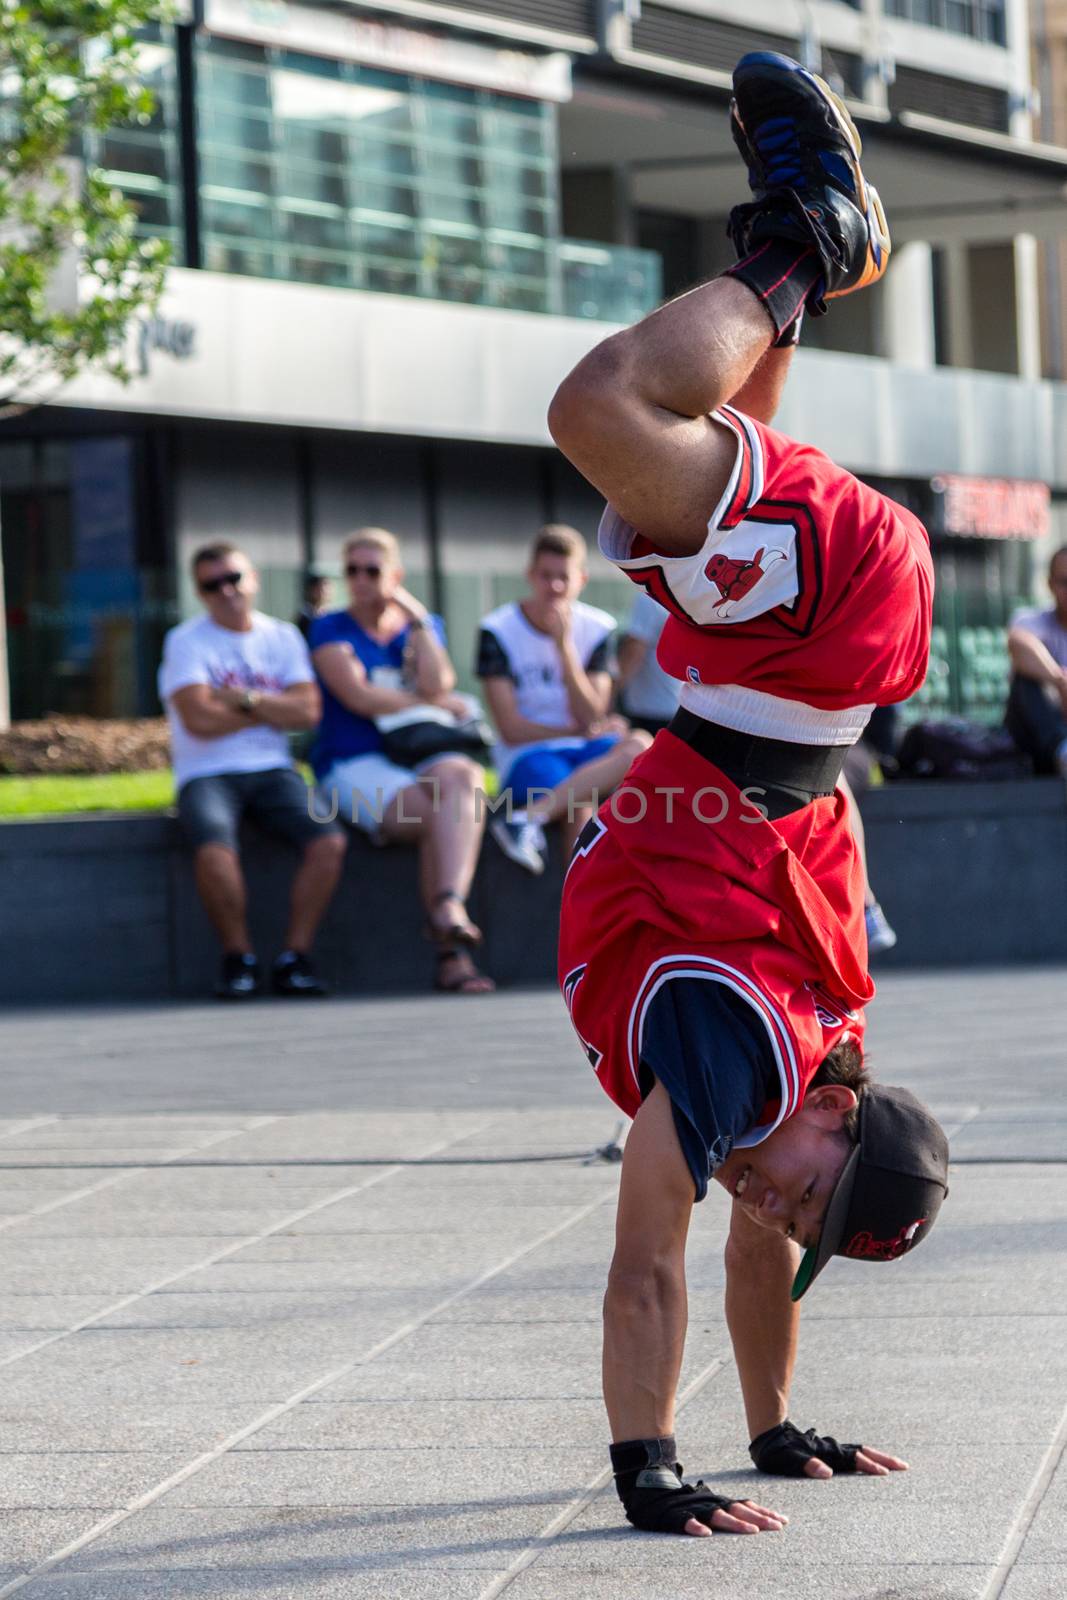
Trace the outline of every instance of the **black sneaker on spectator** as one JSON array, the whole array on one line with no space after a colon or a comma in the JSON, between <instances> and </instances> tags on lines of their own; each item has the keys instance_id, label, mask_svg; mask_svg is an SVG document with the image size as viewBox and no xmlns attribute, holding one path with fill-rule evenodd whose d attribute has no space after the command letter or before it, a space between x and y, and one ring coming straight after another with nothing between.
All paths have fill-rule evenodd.
<instances>
[{"instance_id":1,"label":"black sneaker on spectator","mask_svg":"<svg viewBox=\"0 0 1067 1600\"><path fill-rule=\"evenodd\" d=\"M515 812L511 818L500 816L494 817L490 824L490 832L506 856L535 876L544 873L547 846L543 830L540 824L530 821L522 812Z\"/></svg>"},{"instance_id":2,"label":"black sneaker on spectator","mask_svg":"<svg viewBox=\"0 0 1067 1600\"><path fill-rule=\"evenodd\" d=\"M219 979L215 988L215 997L226 1000L241 1000L251 998L260 992L261 986L260 965L252 953L230 952L223 956Z\"/></svg>"},{"instance_id":3,"label":"black sneaker on spectator","mask_svg":"<svg viewBox=\"0 0 1067 1600\"><path fill-rule=\"evenodd\" d=\"M329 994L329 989L316 975L306 954L289 949L281 953L273 964L272 987L275 994L288 997L314 998L323 997Z\"/></svg>"}]
</instances>

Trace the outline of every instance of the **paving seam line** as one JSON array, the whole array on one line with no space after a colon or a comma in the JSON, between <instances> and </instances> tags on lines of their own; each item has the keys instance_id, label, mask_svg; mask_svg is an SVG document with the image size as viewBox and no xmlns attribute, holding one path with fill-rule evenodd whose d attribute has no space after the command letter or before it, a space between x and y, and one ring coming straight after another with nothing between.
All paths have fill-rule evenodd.
<instances>
[{"instance_id":1,"label":"paving seam line","mask_svg":"<svg viewBox=\"0 0 1067 1600\"><path fill-rule=\"evenodd\" d=\"M28 1347L0 1359L0 1368L4 1368L117 1313L186 1277L257 1244L332 1205L354 1196L403 1171L410 1170L410 1165L395 1165L328 1196L283 1218L257 1234L243 1237L115 1302L63 1329L57 1330ZM432 1156L455 1142L454 1138L448 1138L430 1147L424 1154ZM497 1118L491 1118L489 1122L480 1125L476 1131L485 1131ZM149 1172L159 1169L151 1167L137 1170Z\"/></svg>"},{"instance_id":2,"label":"paving seam line","mask_svg":"<svg viewBox=\"0 0 1067 1600\"><path fill-rule=\"evenodd\" d=\"M535 1537L531 1543L515 1560L510 1567L477 1596L477 1600L496 1600L517 1578L540 1558L551 1545L599 1495L613 1476L610 1464L587 1484L578 1497L554 1517ZM709 1363L677 1397L676 1406L680 1412L689 1399L695 1397L726 1364L727 1357L719 1356Z\"/></svg>"},{"instance_id":3,"label":"paving seam line","mask_svg":"<svg viewBox=\"0 0 1067 1600\"><path fill-rule=\"evenodd\" d=\"M1047 1449L1026 1493L1022 1505L1009 1530L996 1566L978 1600L999 1600L1010 1578L1023 1545L1067 1448L1067 1408L1065 1408L1053 1439Z\"/></svg>"},{"instance_id":4,"label":"paving seam line","mask_svg":"<svg viewBox=\"0 0 1067 1600\"><path fill-rule=\"evenodd\" d=\"M0 1141L15 1137L20 1134L61 1120L58 1115L41 1115L18 1123L13 1127L0 1133Z\"/></svg>"},{"instance_id":5,"label":"paving seam line","mask_svg":"<svg viewBox=\"0 0 1067 1600\"><path fill-rule=\"evenodd\" d=\"M102 1536L156 1502L173 1489L233 1450L236 1446L313 1396L374 1360L466 1296L473 1293L520 1260L561 1236L613 1198L611 1190L579 1208L572 1216L548 1230L396 1330L358 1356L318 1378L215 1446L121 1509L108 1515L78 1538L0 1588L0 1600L5 1600Z\"/></svg>"},{"instance_id":6,"label":"paving seam line","mask_svg":"<svg viewBox=\"0 0 1067 1600\"><path fill-rule=\"evenodd\" d=\"M24 1212L0 1218L0 1231L37 1218L106 1189L184 1160L229 1139L242 1136L278 1120L275 1115L256 1117L245 1126L210 1135L199 1143L180 1150L160 1161L127 1169L77 1190L62 1195Z\"/></svg>"}]
</instances>

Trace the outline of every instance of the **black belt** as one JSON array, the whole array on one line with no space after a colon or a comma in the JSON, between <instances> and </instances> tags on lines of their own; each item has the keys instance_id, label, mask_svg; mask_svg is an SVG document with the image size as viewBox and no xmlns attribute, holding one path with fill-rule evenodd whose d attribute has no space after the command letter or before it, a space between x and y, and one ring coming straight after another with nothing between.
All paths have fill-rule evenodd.
<instances>
[{"instance_id":1,"label":"black belt","mask_svg":"<svg viewBox=\"0 0 1067 1600\"><path fill-rule=\"evenodd\" d=\"M739 789L762 789L751 799L766 809L772 821L789 814L819 798L833 794L850 745L809 745L767 738L733 730L699 717L685 708L678 708L667 729L715 766Z\"/></svg>"}]
</instances>

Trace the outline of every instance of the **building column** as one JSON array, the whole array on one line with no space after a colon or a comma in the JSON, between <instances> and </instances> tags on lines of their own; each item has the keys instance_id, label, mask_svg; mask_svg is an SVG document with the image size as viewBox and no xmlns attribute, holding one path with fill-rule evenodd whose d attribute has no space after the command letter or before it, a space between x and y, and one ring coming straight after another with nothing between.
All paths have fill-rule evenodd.
<instances>
[{"instance_id":1,"label":"building column","mask_svg":"<svg viewBox=\"0 0 1067 1600\"><path fill-rule=\"evenodd\" d=\"M874 343L879 354L890 361L911 367L928 368L935 364L935 337L932 247L925 241L911 241L895 249L891 257L884 282L876 298L878 321Z\"/></svg>"},{"instance_id":2,"label":"building column","mask_svg":"<svg viewBox=\"0 0 1067 1600\"><path fill-rule=\"evenodd\" d=\"M945 348L948 366L960 368L971 368L974 364L974 345L971 315L970 262L966 244L951 244L943 247L944 279L943 307L945 320Z\"/></svg>"},{"instance_id":3,"label":"building column","mask_svg":"<svg viewBox=\"0 0 1067 1600\"><path fill-rule=\"evenodd\" d=\"M1034 236L1022 233L1014 238L1015 313L1019 376L1030 381L1039 381L1042 374L1038 268L1038 243Z\"/></svg>"}]
</instances>

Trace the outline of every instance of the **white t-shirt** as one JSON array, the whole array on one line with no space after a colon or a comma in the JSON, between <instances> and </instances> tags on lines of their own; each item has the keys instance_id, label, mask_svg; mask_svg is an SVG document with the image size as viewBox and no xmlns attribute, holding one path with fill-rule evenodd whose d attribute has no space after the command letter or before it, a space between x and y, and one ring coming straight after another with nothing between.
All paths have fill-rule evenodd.
<instances>
[{"instance_id":1,"label":"white t-shirt","mask_svg":"<svg viewBox=\"0 0 1067 1600\"><path fill-rule=\"evenodd\" d=\"M625 709L633 716L656 721L669 721L678 706L682 684L667 674L659 665L656 656L657 644L668 614L650 595L642 591L635 595L630 615L622 630L623 634L643 641L647 648L640 666L626 685L624 696Z\"/></svg>"},{"instance_id":2,"label":"white t-shirt","mask_svg":"<svg viewBox=\"0 0 1067 1600\"><path fill-rule=\"evenodd\" d=\"M548 727L567 728L573 720L566 689L559 649L551 636L532 625L516 601L497 608L481 621L476 670L478 678L509 677L515 685L517 710L524 719ZM616 620L608 613L578 600L571 604L572 636L579 659L587 673L614 672L612 642ZM494 748L494 763L503 782L517 755L531 745L510 746L499 740ZM584 741L584 736L571 734L535 742L537 748L550 748Z\"/></svg>"},{"instance_id":3,"label":"white t-shirt","mask_svg":"<svg viewBox=\"0 0 1067 1600\"><path fill-rule=\"evenodd\" d=\"M167 633L158 678L158 693L167 711L177 789L195 777L269 770L292 765L287 735L282 731L259 723L216 738L200 738L188 732L174 708L170 697L181 688L198 684L275 694L296 683L315 682L307 645L296 626L254 611L250 630L241 632L221 627L203 615L179 624Z\"/></svg>"}]
</instances>

